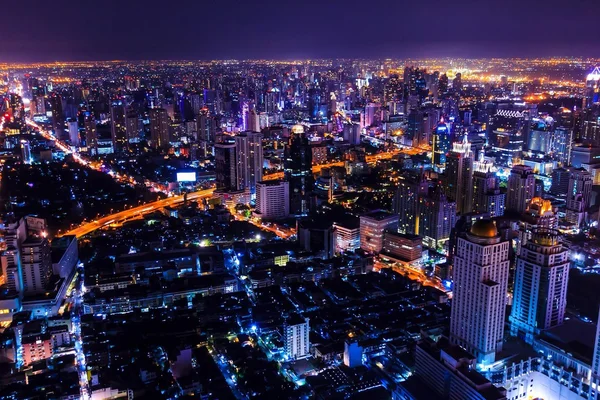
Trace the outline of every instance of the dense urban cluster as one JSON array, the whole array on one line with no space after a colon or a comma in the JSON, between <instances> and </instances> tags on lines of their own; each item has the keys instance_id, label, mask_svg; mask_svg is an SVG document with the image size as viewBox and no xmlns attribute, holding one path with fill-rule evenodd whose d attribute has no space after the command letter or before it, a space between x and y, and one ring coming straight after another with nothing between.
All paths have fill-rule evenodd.
<instances>
[{"instance_id":1,"label":"dense urban cluster","mask_svg":"<svg viewBox=\"0 0 600 400\"><path fill-rule=\"evenodd\" d=\"M0 64L0 397L11 399L110 399L199 397L203 399L486 399L598 399L600 372L600 226L600 60L576 58L543 59L305 60L296 61L120 62Z\"/></svg>"}]
</instances>

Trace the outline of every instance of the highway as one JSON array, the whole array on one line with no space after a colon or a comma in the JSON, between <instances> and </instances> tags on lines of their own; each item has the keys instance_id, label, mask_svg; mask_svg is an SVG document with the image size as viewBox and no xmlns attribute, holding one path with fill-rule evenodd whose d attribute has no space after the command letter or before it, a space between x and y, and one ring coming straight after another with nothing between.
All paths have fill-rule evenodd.
<instances>
[{"instance_id":1,"label":"highway","mask_svg":"<svg viewBox=\"0 0 600 400\"><path fill-rule=\"evenodd\" d=\"M381 261L379 258L375 258L374 267L375 272L384 268L391 268L395 271L407 277L411 280L420 282L424 286L428 286L433 287L451 295L448 290L441 282L441 281L434 277L429 277L425 274L419 269L403 265L399 263L395 263L391 264Z\"/></svg>"},{"instance_id":2,"label":"highway","mask_svg":"<svg viewBox=\"0 0 600 400\"><path fill-rule=\"evenodd\" d=\"M372 155L368 155L365 157L365 161L370 164L376 163L377 161L382 160L390 159L394 156L399 154L404 151L396 149L391 151L387 152L380 153ZM323 168L329 168L333 167L344 166L345 162L343 161L338 161L324 164L314 165L312 169L313 174L319 173ZM263 180L275 180L284 178L284 171L263 175Z\"/></svg>"},{"instance_id":3,"label":"highway","mask_svg":"<svg viewBox=\"0 0 600 400\"><path fill-rule=\"evenodd\" d=\"M165 207L176 205L183 202L185 196L179 195L170 197L150 203L138 206L100 218L90 222L84 223L78 227L60 234L59 236L70 235L74 235L78 237L84 236L98 229L113 225L120 224L128 220L135 219L158 210ZM187 199L190 201L211 197L215 189L207 189L190 193L187 195Z\"/></svg>"}]
</instances>

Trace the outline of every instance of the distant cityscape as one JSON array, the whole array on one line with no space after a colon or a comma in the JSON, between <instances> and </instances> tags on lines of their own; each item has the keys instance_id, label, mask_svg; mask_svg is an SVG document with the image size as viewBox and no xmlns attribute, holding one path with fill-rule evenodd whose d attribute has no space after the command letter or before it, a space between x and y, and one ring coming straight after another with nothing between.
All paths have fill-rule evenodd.
<instances>
[{"instance_id":1,"label":"distant cityscape","mask_svg":"<svg viewBox=\"0 0 600 400\"><path fill-rule=\"evenodd\" d=\"M367 59L66 62L0 65L0 399L226 399L561 400L598 400L600 371L600 58L557 57L533 59Z\"/></svg>"}]
</instances>

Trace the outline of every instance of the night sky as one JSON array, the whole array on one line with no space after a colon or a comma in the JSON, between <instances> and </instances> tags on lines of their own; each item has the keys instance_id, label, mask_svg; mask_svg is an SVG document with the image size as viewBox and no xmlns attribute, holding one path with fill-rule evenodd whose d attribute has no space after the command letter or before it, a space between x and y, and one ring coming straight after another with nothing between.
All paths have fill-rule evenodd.
<instances>
[{"instance_id":1,"label":"night sky","mask_svg":"<svg viewBox=\"0 0 600 400\"><path fill-rule=\"evenodd\" d=\"M0 9L0 61L53 61L57 60L274 58L279 59L318 57L362 57L366 58L456 56L465 57L542 56L565 55L599 57L600 50L599 0L430 0L369 0L365 1L319 0L258 0L254 1L200 0L12 0Z\"/></svg>"}]
</instances>

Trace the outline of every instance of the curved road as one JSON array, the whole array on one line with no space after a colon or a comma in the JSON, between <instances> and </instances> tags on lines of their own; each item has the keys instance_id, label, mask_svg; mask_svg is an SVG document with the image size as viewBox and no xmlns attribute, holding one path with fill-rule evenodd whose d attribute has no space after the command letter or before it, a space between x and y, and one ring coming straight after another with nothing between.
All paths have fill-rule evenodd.
<instances>
[{"instance_id":1,"label":"curved road","mask_svg":"<svg viewBox=\"0 0 600 400\"><path fill-rule=\"evenodd\" d=\"M185 200L183 195L170 197L150 203L139 206L109 215L87 223L85 223L76 228L60 234L59 236L70 235L74 235L79 238L98 229L123 222L127 220L151 213L159 209L181 203ZM190 193L186 196L189 201L211 197L215 189L208 189Z\"/></svg>"}]
</instances>

